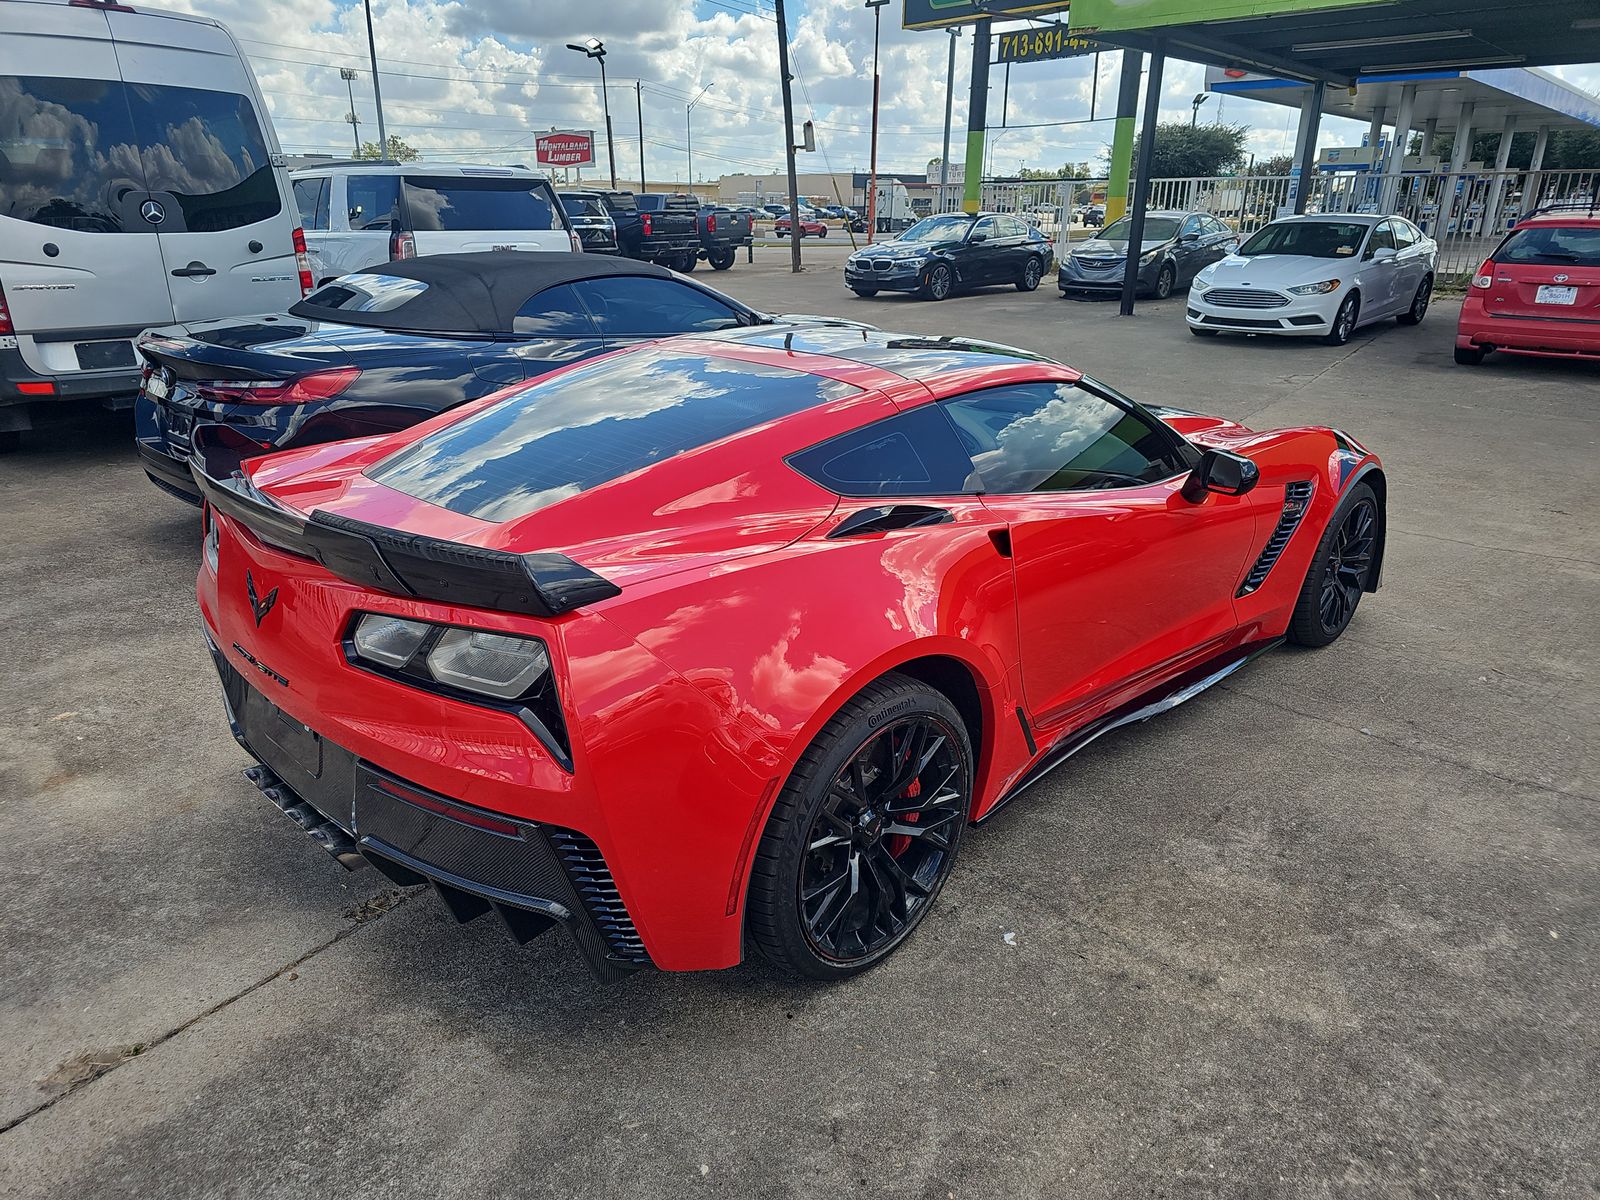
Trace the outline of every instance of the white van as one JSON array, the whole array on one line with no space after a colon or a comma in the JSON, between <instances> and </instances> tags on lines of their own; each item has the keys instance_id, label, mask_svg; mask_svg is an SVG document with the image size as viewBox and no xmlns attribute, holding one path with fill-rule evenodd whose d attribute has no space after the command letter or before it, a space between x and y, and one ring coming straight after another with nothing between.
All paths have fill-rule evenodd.
<instances>
[{"instance_id":1,"label":"white van","mask_svg":"<svg viewBox=\"0 0 1600 1200\"><path fill-rule=\"evenodd\" d=\"M493 167L413 162L404 164L354 161L302 168L291 174L315 283L385 262L420 255L503 250L579 252L583 247L548 179L524 167Z\"/></svg>"},{"instance_id":2,"label":"white van","mask_svg":"<svg viewBox=\"0 0 1600 1200\"><path fill-rule=\"evenodd\" d=\"M280 150L253 75L229 30L212 20L100 3L0 0L0 448L12 448L39 408L68 400L94 400L115 408L133 403L141 378L133 340L146 328L186 321L285 309L310 287L297 262L294 207Z\"/></svg>"}]
</instances>

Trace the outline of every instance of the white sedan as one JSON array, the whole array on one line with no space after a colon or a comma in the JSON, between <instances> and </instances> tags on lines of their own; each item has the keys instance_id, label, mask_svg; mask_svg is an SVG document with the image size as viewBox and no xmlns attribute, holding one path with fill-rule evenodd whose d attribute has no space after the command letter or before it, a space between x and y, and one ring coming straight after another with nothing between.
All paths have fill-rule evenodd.
<instances>
[{"instance_id":1,"label":"white sedan","mask_svg":"<svg viewBox=\"0 0 1600 1200\"><path fill-rule=\"evenodd\" d=\"M1392 317L1404 324L1418 324L1426 313L1432 292L1438 244L1405 218L1357 214L1303 215L1275 221L1258 230L1233 254L1200 271L1190 287L1185 318L1196 336L1211 336L1224 331L1287 336L1317 336L1334 345L1344 345L1358 327Z\"/></svg>"}]
</instances>

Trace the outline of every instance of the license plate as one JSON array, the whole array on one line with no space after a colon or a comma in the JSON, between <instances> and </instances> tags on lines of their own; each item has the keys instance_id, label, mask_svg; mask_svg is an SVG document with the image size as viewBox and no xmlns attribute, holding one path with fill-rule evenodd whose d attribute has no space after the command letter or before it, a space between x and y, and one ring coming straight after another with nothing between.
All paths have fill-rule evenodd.
<instances>
[{"instance_id":1,"label":"license plate","mask_svg":"<svg viewBox=\"0 0 1600 1200\"><path fill-rule=\"evenodd\" d=\"M147 396L154 400L164 400L170 395L170 388L164 373L154 373L145 381L145 391Z\"/></svg>"},{"instance_id":2,"label":"license plate","mask_svg":"<svg viewBox=\"0 0 1600 1200\"><path fill-rule=\"evenodd\" d=\"M1537 290L1535 299L1538 304L1567 305L1572 305L1576 303L1578 290L1576 286L1560 286L1542 285Z\"/></svg>"},{"instance_id":3,"label":"license plate","mask_svg":"<svg viewBox=\"0 0 1600 1200\"><path fill-rule=\"evenodd\" d=\"M76 343L75 351L79 367L86 370L133 366L136 360L131 342L123 340Z\"/></svg>"}]
</instances>

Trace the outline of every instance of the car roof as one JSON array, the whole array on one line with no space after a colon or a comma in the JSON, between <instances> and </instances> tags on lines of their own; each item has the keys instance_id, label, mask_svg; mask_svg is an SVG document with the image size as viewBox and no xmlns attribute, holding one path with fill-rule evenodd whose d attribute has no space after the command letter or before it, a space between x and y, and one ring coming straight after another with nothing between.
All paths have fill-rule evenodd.
<instances>
[{"instance_id":1,"label":"car roof","mask_svg":"<svg viewBox=\"0 0 1600 1200\"><path fill-rule=\"evenodd\" d=\"M1060 368L1062 363L1026 350L980 339L895 332L861 327L768 325L693 335L697 343L777 349L788 355L818 356L863 365L911 380L921 380L948 373L1020 363L1038 363Z\"/></svg>"},{"instance_id":2,"label":"car roof","mask_svg":"<svg viewBox=\"0 0 1600 1200\"><path fill-rule=\"evenodd\" d=\"M1274 219L1270 224L1320 222L1375 224L1384 220L1393 219L1397 214L1334 213L1314 213L1298 214Z\"/></svg>"},{"instance_id":3,"label":"car roof","mask_svg":"<svg viewBox=\"0 0 1600 1200\"><path fill-rule=\"evenodd\" d=\"M413 299L384 311L358 312L316 304L320 288L290 308L290 313L305 318L404 331L474 334L511 332L515 315L529 297L553 286L585 279L624 277L676 279L674 272L653 264L613 256L575 253L492 252L432 255L377 264L354 273L423 281L429 287ZM679 279L686 287L701 288L698 284ZM335 279L323 287L337 287L341 281Z\"/></svg>"},{"instance_id":4,"label":"car roof","mask_svg":"<svg viewBox=\"0 0 1600 1200\"><path fill-rule=\"evenodd\" d=\"M1535 212L1521 219L1517 224L1518 228L1546 226L1600 226L1600 205L1594 208L1576 207L1569 210L1559 210L1544 212Z\"/></svg>"}]
</instances>

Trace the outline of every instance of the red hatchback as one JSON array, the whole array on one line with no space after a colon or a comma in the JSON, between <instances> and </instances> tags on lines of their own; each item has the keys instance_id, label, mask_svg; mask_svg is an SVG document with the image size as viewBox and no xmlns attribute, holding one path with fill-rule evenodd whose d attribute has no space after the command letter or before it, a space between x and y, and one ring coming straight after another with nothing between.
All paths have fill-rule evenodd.
<instances>
[{"instance_id":1,"label":"red hatchback","mask_svg":"<svg viewBox=\"0 0 1600 1200\"><path fill-rule=\"evenodd\" d=\"M1600 215L1592 208L1537 213L1518 223L1474 276L1460 315L1455 350L1456 363L1475 366L1494 351L1537 356L1600 359Z\"/></svg>"},{"instance_id":2,"label":"red hatchback","mask_svg":"<svg viewBox=\"0 0 1600 1200\"><path fill-rule=\"evenodd\" d=\"M801 237L813 237L825 238L828 233L828 226L818 220L802 217L800 224ZM788 235L790 231L790 219L786 216L778 218L775 222L775 233L779 235Z\"/></svg>"}]
</instances>

